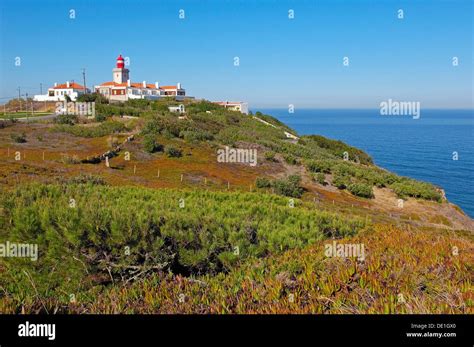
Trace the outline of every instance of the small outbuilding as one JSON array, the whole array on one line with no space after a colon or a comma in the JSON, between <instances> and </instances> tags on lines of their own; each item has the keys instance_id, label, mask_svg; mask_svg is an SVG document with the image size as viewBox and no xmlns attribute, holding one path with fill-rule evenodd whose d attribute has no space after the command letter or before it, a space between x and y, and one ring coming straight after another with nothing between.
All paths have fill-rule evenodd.
<instances>
[{"instance_id":1,"label":"small outbuilding","mask_svg":"<svg viewBox=\"0 0 474 347\"><path fill-rule=\"evenodd\" d=\"M183 114L185 113L185 106L182 104L178 105L180 106L169 106L168 108L170 112L178 113Z\"/></svg>"}]
</instances>

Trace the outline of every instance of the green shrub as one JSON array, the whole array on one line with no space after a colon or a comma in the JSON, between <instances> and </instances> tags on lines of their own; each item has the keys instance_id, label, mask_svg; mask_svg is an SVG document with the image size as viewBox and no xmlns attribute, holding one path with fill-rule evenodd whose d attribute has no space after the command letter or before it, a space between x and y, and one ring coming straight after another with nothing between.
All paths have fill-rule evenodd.
<instances>
[{"instance_id":1,"label":"green shrub","mask_svg":"<svg viewBox=\"0 0 474 347\"><path fill-rule=\"evenodd\" d=\"M150 134L157 135L161 133L162 128L160 124L159 118L156 116L154 116L146 122L142 129L141 133L144 134Z\"/></svg>"},{"instance_id":2,"label":"green shrub","mask_svg":"<svg viewBox=\"0 0 474 347\"><path fill-rule=\"evenodd\" d=\"M59 114L54 120L56 124L72 125L76 124L78 121L78 116L69 114Z\"/></svg>"},{"instance_id":3,"label":"green shrub","mask_svg":"<svg viewBox=\"0 0 474 347\"><path fill-rule=\"evenodd\" d=\"M326 185L325 176L325 174L321 172L317 172L319 173L316 173L313 177L315 181L322 185Z\"/></svg>"},{"instance_id":4,"label":"green shrub","mask_svg":"<svg viewBox=\"0 0 474 347\"><path fill-rule=\"evenodd\" d=\"M291 197L300 198L304 191L300 185L301 177L297 175L292 175L285 179L277 180L272 183L272 187L275 189L275 193L286 196Z\"/></svg>"},{"instance_id":5,"label":"green shrub","mask_svg":"<svg viewBox=\"0 0 474 347\"><path fill-rule=\"evenodd\" d=\"M108 103L108 101L106 97L99 93L89 93L87 94L82 94L77 97L76 101L79 102L94 102L97 104L99 103L104 104Z\"/></svg>"},{"instance_id":6,"label":"green shrub","mask_svg":"<svg viewBox=\"0 0 474 347\"><path fill-rule=\"evenodd\" d=\"M331 172L331 167L334 165L332 161L326 160L311 160L306 163L306 165L307 169L312 172L332 173Z\"/></svg>"},{"instance_id":7,"label":"green shrub","mask_svg":"<svg viewBox=\"0 0 474 347\"><path fill-rule=\"evenodd\" d=\"M284 158L285 162L291 165L297 165L298 163L298 162L297 158L290 154L286 154L288 155L284 155Z\"/></svg>"},{"instance_id":8,"label":"green shrub","mask_svg":"<svg viewBox=\"0 0 474 347\"><path fill-rule=\"evenodd\" d=\"M181 157L182 155L182 150L176 148L172 146L167 146L165 150L165 154L166 153L168 157Z\"/></svg>"},{"instance_id":9,"label":"green shrub","mask_svg":"<svg viewBox=\"0 0 474 347\"><path fill-rule=\"evenodd\" d=\"M338 158L343 159L344 157L344 152L347 152L349 156L349 160L353 161L357 161L363 164L373 164L373 160L368 154L361 150L357 148L348 145L341 141L329 139L319 135L311 135L309 136L304 136L303 139L309 142L312 142L316 144L321 148L326 149Z\"/></svg>"},{"instance_id":10,"label":"green shrub","mask_svg":"<svg viewBox=\"0 0 474 347\"><path fill-rule=\"evenodd\" d=\"M268 179L264 177L258 177L256 180L256 187L259 188L270 188L271 186L271 181Z\"/></svg>"},{"instance_id":11,"label":"green shrub","mask_svg":"<svg viewBox=\"0 0 474 347\"><path fill-rule=\"evenodd\" d=\"M167 103L160 100L155 100L157 101L153 101L150 106L152 110L160 112L162 114L169 113L168 105Z\"/></svg>"},{"instance_id":12,"label":"green shrub","mask_svg":"<svg viewBox=\"0 0 474 347\"><path fill-rule=\"evenodd\" d=\"M268 151L264 153L265 160L274 162L275 160L276 162L275 156L275 152L271 151Z\"/></svg>"},{"instance_id":13,"label":"green shrub","mask_svg":"<svg viewBox=\"0 0 474 347\"><path fill-rule=\"evenodd\" d=\"M339 189L345 189L350 183L350 177L340 172L335 172L333 175L332 184Z\"/></svg>"},{"instance_id":14,"label":"green shrub","mask_svg":"<svg viewBox=\"0 0 474 347\"><path fill-rule=\"evenodd\" d=\"M126 131L127 129L123 123L115 121L105 121L98 126L92 127L86 127L78 125L64 125L66 124L56 125L52 130L52 131L69 133L75 136L82 137L91 138L100 137L112 134L118 132Z\"/></svg>"},{"instance_id":15,"label":"green shrub","mask_svg":"<svg viewBox=\"0 0 474 347\"><path fill-rule=\"evenodd\" d=\"M129 99L123 104L126 106L128 106L141 109L145 109L149 108L149 107L153 101L146 99Z\"/></svg>"},{"instance_id":16,"label":"green shrub","mask_svg":"<svg viewBox=\"0 0 474 347\"><path fill-rule=\"evenodd\" d=\"M154 136L150 134L143 136L143 142L142 142L144 150L149 153L160 152L158 151L163 151L163 146L157 142Z\"/></svg>"},{"instance_id":17,"label":"green shrub","mask_svg":"<svg viewBox=\"0 0 474 347\"><path fill-rule=\"evenodd\" d=\"M186 130L180 132L179 136L188 142L197 142L210 141L214 139L214 137L210 132L198 130Z\"/></svg>"},{"instance_id":18,"label":"green shrub","mask_svg":"<svg viewBox=\"0 0 474 347\"><path fill-rule=\"evenodd\" d=\"M428 200L441 201L442 199L440 192L438 192L434 186L428 183L420 182L409 179L405 179L400 182L393 183L390 187L398 196L402 198L411 197L424 199Z\"/></svg>"},{"instance_id":19,"label":"green shrub","mask_svg":"<svg viewBox=\"0 0 474 347\"><path fill-rule=\"evenodd\" d=\"M221 106L208 101L202 100L202 101L195 103L190 104L187 108L187 112L190 113L194 113L210 111L219 110L223 109L223 107Z\"/></svg>"},{"instance_id":20,"label":"green shrub","mask_svg":"<svg viewBox=\"0 0 474 347\"><path fill-rule=\"evenodd\" d=\"M362 167L358 166L358 165L347 162L339 162L333 166L331 170L333 172L335 172L339 174L351 177L355 177L357 172L357 171L362 169Z\"/></svg>"},{"instance_id":21,"label":"green shrub","mask_svg":"<svg viewBox=\"0 0 474 347\"><path fill-rule=\"evenodd\" d=\"M179 120L174 116L171 115L167 116L162 116L154 115L146 122L142 130L142 134L154 134L156 135L161 134L168 138L175 138L184 136L184 132L190 130L192 127L188 121L184 120Z\"/></svg>"},{"instance_id":22,"label":"green shrub","mask_svg":"<svg viewBox=\"0 0 474 347\"><path fill-rule=\"evenodd\" d=\"M373 187L363 183L353 183L348 185L348 190L354 195L365 198L372 198L374 197L372 188Z\"/></svg>"},{"instance_id":23,"label":"green shrub","mask_svg":"<svg viewBox=\"0 0 474 347\"><path fill-rule=\"evenodd\" d=\"M216 140L222 143L223 144L228 145L233 147L238 140L239 142L239 135L236 129L227 128L223 128L216 136Z\"/></svg>"},{"instance_id":24,"label":"green shrub","mask_svg":"<svg viewBox=\"0 0 474 347\"><path fill-rule=\"evenodd\" d=\"M107 120L107 117L105 115L101 114L96 114L95 117L95 121L98 122L103 122Z\"/></svg>"},{"instance_id":25,"label":"green shrub","mask_svg":"<svg viewBox=\"0 0 474 347\"><path fill-rule=\"evenodd\" d=\"M274 189L275 193L281 195L291 197L300 198L305 190L300 186L301 181L301 177L298 175L292 175L284 179L277 180L271 181L264 177L258 177L256 180L256 188L268 188L272 187Z\"/></svg>"},{"instance_id":26,"label":"green shrub","mask_svg":"<svg viewBox=\"0 0 474 347\"><path fill-rule=\"evenodd\" d=\"M11 134L11 139L16 143L26 143L27 141L26 134L24 133L19 134L15 133Z\"/></svg>"},{"instance_id":27,"label":"green shrub","mask_svg":"<svg viewBox=\"0 0 474 347\"><path fill-rule=\"evenodd\" d=\"M371 169L373 168L368 169L368 168L361 167L356 169L354 176L358 181L361 181L366 183L372 186L376 186L380 188L386 186L387 184L386 178L384 174L383 174L381 170L375 168Z\"/></svg>"},{"instance_id":28,"label":"green shrub","mask_svg":"<svg viewBox=\"0 0 474 347\"><path fill-rule=\"evenodd\" d=\"M140 117L145 111L145 110L118 104L96 104L96 113L104 117L121 116L129 116Z\"/></svg>"}]
</instances>

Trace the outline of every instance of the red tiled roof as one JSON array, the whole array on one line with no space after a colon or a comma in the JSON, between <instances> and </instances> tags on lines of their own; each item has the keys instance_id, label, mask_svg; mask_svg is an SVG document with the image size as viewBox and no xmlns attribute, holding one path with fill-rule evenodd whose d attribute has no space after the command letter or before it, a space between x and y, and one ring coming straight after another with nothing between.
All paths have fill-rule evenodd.
<instances>
[{"instance_id":1,"label":"red tiled roof","mask_svg":"<svg viewBox=\"0 0 474 347\"><path fill-rule=\"evenodd\" d=\"M77 83L73 82L74 83L70 83L69 89L85 89L85 87ZM52 88L54 89L68 89L67 84L68 83L63 83L65 84L59 84L56 86Z\"/></svg>"},{"instance_id":2,"label":"red tiled roof","mask_svg":"<svg viewBox=\"0 0 474 347\"><path fill-rule=\"evenodd\" d=\"M122 83L116 83L112 81L110 82L105 82L100 85L101 86L121 87L127 87L128 85L126 82ZM131 82L130 86L134 88L143 88L143 83L139 83ZM156 88L155 84L146 84L146 88L151 89L156 89Z\"/></svg>"},{"instance_id":3,"label":"red tiled roof","mask_svg":"<svg viewBox=\"0 0 474 347\"><path fill-rule=\"evenodd\" d=\"M100 85L101 86L117 86L118 84L114 82L105 82Z\"/></svg>"}]
</instances>

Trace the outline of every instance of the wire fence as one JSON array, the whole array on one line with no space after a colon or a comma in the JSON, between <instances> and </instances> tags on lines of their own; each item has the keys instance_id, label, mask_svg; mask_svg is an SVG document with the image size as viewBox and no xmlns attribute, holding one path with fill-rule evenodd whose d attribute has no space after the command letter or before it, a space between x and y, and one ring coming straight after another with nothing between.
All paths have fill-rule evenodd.
<instances>
[{"instance_id":1,"label":"wire fence","mask_svg":"<svg viewBox=\"0 0 474 347\"><path fill-rule=\"evenodd\" d=\"M229 180L214 176L202 174L202 172L170 169L165 166L157 165L135 161L128 162L124 160L114 163L112 159L98 162L94 164L88 163L91 156L82 157L74 152L66 152L62 151L54 152L37 149L28 150L23 148L13 147L0 148L0 155L1 161L9 163L28 164L53 164L50 168L54 170L57 174L62 175L69 171L69 174L104 174L108 176L124 179L136 179L145 180L148 182L157 182L161 180L163 183L176 184L189 187L194 186L213 188L221 190L255 191L255 184L248 184L234 183ZM23 172L16 170L16 181ZM24 175L31 175L31 170L25 170ZM63 170L59 170L57 165L62 166Z\"/></svg>"}]
</instances>

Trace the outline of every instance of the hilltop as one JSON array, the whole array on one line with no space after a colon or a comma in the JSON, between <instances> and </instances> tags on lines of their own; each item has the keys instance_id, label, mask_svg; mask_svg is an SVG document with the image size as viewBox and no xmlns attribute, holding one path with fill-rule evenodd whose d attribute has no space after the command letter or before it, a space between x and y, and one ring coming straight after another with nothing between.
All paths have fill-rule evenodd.
<instances>
[{"instance_id":1,"label":"hilltop","mask_svg":"<svg viewBox=\"0 0 474 347\"><path fill-rule=\"evenodd\" d=\"M270 115L261 114L243 115L206 101L185 101L185 114L171 113L167 107L179 105L174 101L133 100L118 105L97 102L95 119L61 115L57 119L24 124L4 120L0 132L0 171L1 198L0 233L2 240L35 241L41 247L38 263L6 258L0 261L3 312L208 312L378 312L466 312L472 309L469 272L472 267L471 247L474 222L457 207L447 201L441 188L392 173L376 166L368 154L347 144L317 135L302 136ZM365 262L323 256L326 240L365 244L368 256ZM255 151L258 163L222 163L217 160L217 151L224 148ZM446 292L450 300L440 300L436 293ZM399 294L404 294L405 303L397 300Z\"/></svg>"}]
</instances>

